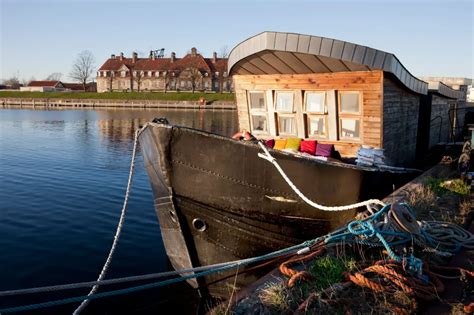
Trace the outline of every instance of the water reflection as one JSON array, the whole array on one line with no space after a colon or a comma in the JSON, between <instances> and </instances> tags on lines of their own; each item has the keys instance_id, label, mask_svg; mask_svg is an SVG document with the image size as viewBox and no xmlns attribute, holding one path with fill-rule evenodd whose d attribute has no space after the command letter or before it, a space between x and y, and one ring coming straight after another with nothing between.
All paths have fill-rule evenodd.
<instances>
[{"instance_id":1,"label":"water reflection","mask_svg":"<svg viewBox=\"0 0 474 315\"><path fill-rule=\"evenodd\" d=\"M205 130L225 135L231 135L237 130L237 120L235 111L147 110L82 110L76 109L54 110L0 109L0 250L0 290L91 280L96 278L110 247L117 222L127 178L135 129L156 117L165 117L172 123ZM108 277L116 277L158 272L167 268L166 258L153 205L153 198L143 162L139 153L127 218L122 237ZM117 299L102 304L92 303L90 313L118 313L125 310L136 310L137 301ZM151 291L148 299L145 292L135 296L143 306L158 302L160 311L172 309L179 313L179 305L165 305L163 299L173 299L173 294L167 290ZM0 299L0 306L31 303L35 297L22 296L17 299ZM61 309L46 309L44 314L56 314L71 313L75 305L69 305ZM97 307L103 307L104 312L98 311ZM154 312L148 309L145 313Z\"/></svg>"}]
</instances>

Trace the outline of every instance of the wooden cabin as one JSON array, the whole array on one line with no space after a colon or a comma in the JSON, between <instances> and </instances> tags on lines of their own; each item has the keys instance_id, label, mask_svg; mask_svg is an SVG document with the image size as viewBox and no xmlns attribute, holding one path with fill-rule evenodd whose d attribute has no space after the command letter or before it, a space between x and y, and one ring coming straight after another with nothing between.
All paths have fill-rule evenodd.
<instances>
[{"instance_id":1,"label":"wooden cabin","mask_svg":"<svg viewBox=\"0 0 474 315\"><path fill-rule=\"evenodd\" d=\"M418 119L420 106L420 96L427 94L428 84L414 77L393 54L367 47L343 41L315 36L290 33L270 32L263 32L240 43L230 53L228 63L229 73L233 75L238 111L240 129L250 130L257 138L297 137L307 139L314 139L321 143L333 144L342 157L355 157L362 145L384 150L385 164L395 166L409 166L414 163L416 156Z\"/></svg>"}]
</instances>

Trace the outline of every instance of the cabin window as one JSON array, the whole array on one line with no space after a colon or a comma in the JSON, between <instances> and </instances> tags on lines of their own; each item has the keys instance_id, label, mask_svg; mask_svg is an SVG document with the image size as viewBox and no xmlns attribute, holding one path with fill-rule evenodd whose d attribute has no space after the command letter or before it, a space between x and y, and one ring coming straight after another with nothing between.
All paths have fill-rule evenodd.
<instances>
[{"instance_id":1,"label":"cabin window","mask_svg":"<svg viewBox=\"0 0 474 315\"><path fill-rule=\"evenodd\" d=\"M264 93L262 92L250 92L249 94L250 104L250 108L253 109L259 109L266 110L265 106L265 102Z\"/></svg>"},{"instance_id":2,"label":"cabin window","mask_svg":"<svg viewBox=\"0 0 474 315\"><path fill-rule=\"evenodd\" d=\"M358 92L339 92L339 135L340 139L355 140L359 140L361 137L361 94Z\"/></svg>"},{"instance_id":3,"label":"cabin window","mask_svg":"<svg viewBox=\"0 0 474 315\"><path fill-rule=\"evenodd\" d=\"M296 136L297 132L296 119L294 104L294 92L285 92L277 91L275 94L275 110L277 114L277 121L278 133L281 135Z\"/></svg>"},{"instance_id":4,"label":"cabin window","mask_svg":"<svg viewBox=\"0 0 474 315\"><path fill-rule=\"evenodd\" d=\"M304 111L306 116L307 130L309 138L310 137L327 139L327 118L328 114L327 109L326 92L306 92L304 99Z\"/></svg>"},{"instance_id":5,"label":"cabin window","mask_svg":"<svg viewBox=\"0 0 474 315\"><path fill-rule=\"evenodd\" d=\"M280 112L293 113L294 109L294 93L292 92L276 92L276 105L275 107L277 112Z\"/></svg>"},{"instance_id":6,"label":"cabin window","mask_svg":"<svg viewBox=\"0 0 474 315\"><path fill-rule=\"evenodd\" d=\"M264 92L257 91L248 92L249 111L251 119L251 128L253 133L258 134L267 134L269 130L268 127L267 111Z\"/></svg>"},{"instance_id":7,"label":"cabin window","mask_svg":"<svg viewBox=\"0 0 474 315\"><path fill-rule=\"evenodd\" d=\"M296 124L295 117L289 116L284 115L286 116L278 115L278 120L279 134L286 135L296 135L297 131L296 130Z\"/></svg>"}]
</instances>

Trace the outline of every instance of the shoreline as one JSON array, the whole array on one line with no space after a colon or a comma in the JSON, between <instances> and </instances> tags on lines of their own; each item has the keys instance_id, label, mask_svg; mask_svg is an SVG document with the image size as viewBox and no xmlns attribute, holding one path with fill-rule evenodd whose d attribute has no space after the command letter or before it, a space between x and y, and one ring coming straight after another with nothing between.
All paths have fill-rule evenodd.
<instances>
[{"instance_id":1,"label":"shoreline","mask_svg":"<svg viewBox=\"0 0 474 315\"><path fill-rule=\"evenodd\" d=\"M203 105L200 101L158 100L130 100L108 99L93 99L55 98L51 99L45 98L0 98L0 103L3 108L13 107L16 108L30 107L35 108L39 107L46 108L61 108L65 107L74 108L134 108L141 109L154 108L177 109L208 109L231 110L236 110L236 106L235 101L225 101L221 100L215 101L210 101Z\"/></svg>"}]
</instances>

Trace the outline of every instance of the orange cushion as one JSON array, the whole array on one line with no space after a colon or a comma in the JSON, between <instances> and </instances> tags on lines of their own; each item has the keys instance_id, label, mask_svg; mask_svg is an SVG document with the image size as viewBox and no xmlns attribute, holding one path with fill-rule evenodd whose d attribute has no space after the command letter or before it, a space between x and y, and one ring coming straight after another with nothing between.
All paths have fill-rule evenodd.
<instances>
[{"instance_id":1,"label":"orange cushion","mask_svg":"<svg viewBox=\"0 0 474 315\"><path fill-rule=\"evenodd\" d=\"M280 150L281 150L285 149L287 141L287 139L275 139L275 143L273 149Z\"/></svg>"}]
</instances>

